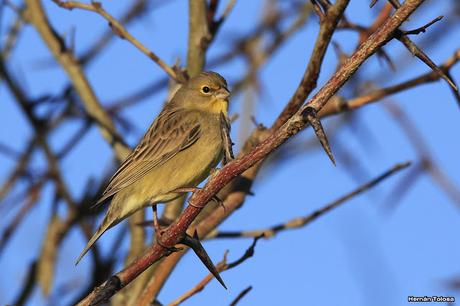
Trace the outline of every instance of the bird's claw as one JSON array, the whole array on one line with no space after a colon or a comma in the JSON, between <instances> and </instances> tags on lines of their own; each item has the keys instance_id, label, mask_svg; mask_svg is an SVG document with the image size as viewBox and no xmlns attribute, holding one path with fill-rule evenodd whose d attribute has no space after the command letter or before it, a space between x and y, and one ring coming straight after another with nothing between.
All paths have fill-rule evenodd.
<instances>
[{"instance_id":1,"label":"bird's claw","mask_svg":"<svg viewBox=\"0 0 460 306\"><path fill-rule=\"evenodd\" d=\"M202 189L198 187L181 187L183 188L178 188L172 191L172 192L179 193L187 193L189 192L194 193ZM223 201L217 195L213 195L211 199L213 201L217 203L218 204L223 206ZM207 204L203 205L198 205L190 204L190 201L189 204L190 205L196 208L202 208ZM224 208L225 210L225 205Z\"/></svg>"}]
</instances>

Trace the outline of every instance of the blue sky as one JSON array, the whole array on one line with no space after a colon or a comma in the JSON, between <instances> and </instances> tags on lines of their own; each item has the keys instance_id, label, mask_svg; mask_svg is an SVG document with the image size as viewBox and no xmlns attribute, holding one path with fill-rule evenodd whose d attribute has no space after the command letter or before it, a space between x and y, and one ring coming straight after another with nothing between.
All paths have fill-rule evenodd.
<instances>
[{"instance_id":1,"label":"blue sky","mask_svg":"<svg viewBox=\"0 0 460 306\"><path fill-rule=\"evenodd\" d=\"M401 174L384 182L372 191L358 197L302 229L284 232L269 240L259 240L254 256L238 267L221 275L229 288L226 292L215 280L201 293L187 301L184 305L228 305L242 289L252 285L252 290L239 305L406 305L408 295L457 295L447 286L448 280L459 276L460 244L455 229L460 226L459 205L448 198L428 176L421 176L393 212L387 213L385 200L402 178ZM319 146L293 156L281 164L262 172L253 188L255 196L249 197L243 207L221 226L222 230L249 230L270 226L313 211L381 173L396 163L418 159L417 154L405 135L382 106L387 101L368 106L355 112L359 126L340 125L331 144L333 150L341 146L354 155L354 168L365 168L367 176L353 179L338 154L337 167L333 167ZM445 82L436 82L390 97L404 109L424 137L437 163L456 184L460 186L459 142L455 141L460 124L458 108ZM254 115L259 122L271 125L297 86L305 68L318 27L314 19L289 40L259 72L263 93L257 96ZM102 57L97 58L85 71L100 100L105 105L165 75L159 68L125 41L114 39ZM47 185L39 202L17 230L0 258L0 267L9 280L0 282L0 304L10 303L17 294L29 264L39 252L51 212L53 188ZM128 29L169 64L178 58L185 62L187 42L187 6L185 1L175 1L159 6ZM69 83L65 72L50 61L52 57L32 27L27 26L9 62L10 69L32 98L58 91ZM89 177L100 178L111 170L114 155L94 127L61 164L63 175L74 196L79 197ZM55 28L67 38L74 29L76 54L82 53L106 28L106 22L94 14L76 10L69 12L58 8L48 0L45 6ZM426 66L414 58L397 42L390 42L385 48L400 69L396 74L373 57L358 72L380 86L389 85L429 71ZM90 256L75 268L73 263L86 242L79 231L75 230L64 240L58 259L55 286L74 280L76 293L58 302L66 304L78 294L90 272ZM209 51L209 59L226 51L232 39L247 32L258 22L264 1L239 1ZM0 84L0 142L21 151L31 134L31 128L5 86ZM166 304L193 286L207 274L206 270L194 255L188 254L180 263L158 298ZM133 146L159 111L166 94L164 89L143 102L123 112L136 126L135 132L124 135ZM233 240L206 241L205 246L214 261L219 261L228 249L230 261L239 257L251 243L250 239ZM447 38L425 45L425 49L436 63L444 62L458 47L458 25ZM439 15L447 15L442 22L449 22L449 7L455 1L427 2L430 7L413 16L406 28L418 27ZM365 25L370 22L378 9L368 9L368 0L352 0L346 16ZM245 60L238 59L214 69L227 78L231 86L247 69ZM79 127L73 123L69 123L48 136L52 149L59 150L67 137ZM331 47L328 51L319 82L320 87L335 70L336 57ZM0 227L2 231L19 209L21 203L7 204L15 198L11 197L2 203L12 209L0 208L3 215ZM350 53L356 44L356 35L342 30L333 37ZM0 180L4 180L14 165L11 159L0 154ZM246 118L241 113L231 132L238 149L242 143L240 127ZM106 253L118 229L113 229L103 236L98 243ZM103 1L103 6L117 17L125 8L125 4ZM49 301L36 288L29 305L49 305ZM242 94L232 100L231 113L242 112L245 100ZM34 155L32 169L39 171L46 167L43 156L39 153ZM313 136L310 129L291 141L299 144L308 143ZM2 38L14 13L5 9L2 22ZM332 131L340 118L329 118L322 123ZM460 65L451 71L453 78L459 81ZM431 36L429 31L413 40L420 42ZM127 239L118 253L124 255L127 247ZM343 90L344 97L352 97L350 90ZM16 186L16 194L25 186ZM58 213L66 216L63 207Z\"/></svg>"}]
</instances>

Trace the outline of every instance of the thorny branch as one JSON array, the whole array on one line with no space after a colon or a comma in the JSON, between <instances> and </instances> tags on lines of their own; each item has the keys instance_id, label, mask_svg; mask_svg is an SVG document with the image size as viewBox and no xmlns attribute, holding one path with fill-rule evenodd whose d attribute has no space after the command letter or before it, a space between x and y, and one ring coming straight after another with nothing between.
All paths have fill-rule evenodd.
<instances>
[{"instance_id":1,"label":"thorny branch","mask_svg":"<svg viewBox=\"0 0 460 306\"><path fill-rule=\"evenodd\" d=\"M67 46L57 30L53 29L38 0L26 0L26 6L14 5L8 1L4 4L16 13L7 30L8 34L2 49L2 80L15 98L34 129L21 150L0 143L0 153L16 163L0 188L0 200L11 197L0 205L3 211L19 201L21 205L2 232L0 251L7 252L4 248L39 200L44 187L50 182L56 187L50 221L41 251L29 267L26 278L13 304L22 305L26 303L37 283L47 292L51 287L60 244L75 226L82 227L86 237L91 234L91 228L84 218L98 214L87 210L104 184L103 179L98 186L92 178L80 197L73 195L61 172L62 162L94 125L98 126L107 142L113 147L119 160L130 151L115 128L117 123L127 132L134 125L121 115L122 111L166 87L168 78L185 71L192 75L203 69L208 55L208 49L237 1L229 0L219 17L218 8L224 0L197 1L197 13L190 14L190 21L194 20L189 36L198 45L191 43L187 55L193 54L193 60L187 60L187 69L171 68L131 35L127 28L138 17L156 9L158 5L149 5L146 1L138 0L116 19L95 2L88 3L53 0L58 6L93 11L108 21L110 26L93 45L80 55L74 53L74 46ZM368 26L352 22L344 13L348 1L334 1L334 5L322 0L309 3L294 2L282 9L274 1L266 7L265 17L250 30L225 40L227 44L223 51L209 58L207 66L213 69L234 63L243 57L248 63L248 71L228 80L234 84L233 95L252 87L262 92L262 81L259 77L264 66L309 19L312 9L319 17L319 31L309 61L299 85L270 131L259 125L246 142L236 161L228 165L209 182L205 189L192 197L192 203L204 203L225 185L218 195L224 202L225 210L211 203L195 218L198 212L188 207L178 221L168 228L171 246L186 230L190 234L197 229L200 237L215 238L218 225L242 206L265 159L280 144L306 127L309 122L316 124L323 144L328 151L327 139L318 119L311 115L317 113L319 118L346 113L400 92L444 78L448 82L460 106L460 98L451 75L452 67L460 60L459 50L441 66L436 66L408 37L429 31L428 37L435 40L454 29L455 21L448 12L439 35L440 25L429 29L440 17L414 30L403 30L398 27L422 1L407 1L402 5L396 0L383 4L373 23ZM152 59L166 72L164 76L138 91L130 93L107 109L102 107L94 90L86 78L83 67L97 55L104 54L105 47L113 34L127 40ZM71 84L59 92L32 98L26 92L27 87L14 78L7 62L13 54L27 22L36 28L54 56L68 74ZM168 253L154 245L132 266L127 260L128 268L114 276L86 299L95 303L108 298L132 280L131 285L115 296L112 303L146 305L157 300L159 292L177 263L188 249L174 253L157 262L141 277L135 277L152 262ZM384 87L372 83L372 90L350 98L335 93L367 57L375 52L393 65L392 58L380 47L392 38L400 39L404 45L431 67L433 71L393 85ZM437 164L414 126L401 110L390 107L397 121L413 143L419 158L392 194L401 197L401 189L407 190L421 173L428 173L455 202L459 199L458 189ZM340 41L334 41L334 45L339 52L339 68L333 78L305 105L306 100L316 88L325 55L336 28L356 31L359 35L355 54L350 57L340 50ZM83 298L113 272L114 263L119 261L117 249L126 232L122 230L108 257L102 257L96 247L92 253L93 267L90 278L77 301ZM265 230L237 233L246 236L254 236L262 231L268 234L311 222L340 203L335 202L318 212ZM77 120L82 125L56 150L50 150L48 133ZM132 255L144 247L144 228L131 226L133 242ZM45 153L50 168L38 171L33 165L33 155L42 149ZM55 212L62 199L70 207L63 219ZM355 75L352 82L347 83L347 89L373 78ZM26 186L18 195L11 196L15 187L23 182ZM181 205L167 216L172 216L170 222L181 213ZM238 295L232 305L237 303L252 287L248 287ZM199 284L184 295L190 297L198 291ZM142 214L140 219L129 220L132 225L143 221ZM36 109L47 108L51 109L44 115ZM213 277L207 276L203 281L209 282ZM352 124L345 115L343 122ZM398 12L391 15L394 6Z\"/></svg>"},{"instance_id":2,"label":"thorny branch","mask_svg":"<svg viewBox=\"0 0 460 306\"><path fill-rule=\"evenodd\" d=\"M215 194L233 179L258 162L282 144L289 138L301 131L307 124L304 116L305 112L309 107L319 111L354 73L365 60L373 54L393 37L395 32L404 20L422 4L424 0L408 0L375 32L370 36L350 58L338 70L310 101L302 107L283 125L249 153L229 163L207 182L204 188L194 193L189 202L190 204L176 221L166 229L162 236L164 246L172 247L179 242L192 222L201 211L200 207L209 202ZM144 254L123 270L112 277L81 301L80 305L88 305L103 302L113 295L117 291L127 285L143 271L155 262L167 255L169 251L155 242Z\"/></svg>"}]
</instances>

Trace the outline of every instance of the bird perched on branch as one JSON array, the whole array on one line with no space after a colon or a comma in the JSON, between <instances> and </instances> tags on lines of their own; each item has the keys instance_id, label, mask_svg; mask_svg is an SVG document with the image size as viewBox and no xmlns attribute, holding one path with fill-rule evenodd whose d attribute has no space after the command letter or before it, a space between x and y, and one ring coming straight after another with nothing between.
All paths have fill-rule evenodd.
<instances>
[{"instance_id":1,"label":"bird perched on branch","mask_svg":"<svg viewBox=\"0 0 460 306\"><path fill-rule=\"evenodd\" d=\"M230 94L225 79L217 73L211 72L203 72L189 80L179 88L172 99L165 106L137 146L121 165L111 179L106 189L96 204L100 205L111 199L110 205L101 225L92 237L78 258L76 264L80 260L104 232L144 207L171 201L182 194L176 190L195 187L207 177L212 169L216 167L222 157L225 150L224 145L228 135L224 135L223 126L228 126L228 99Z\"/></svg>"}]
</instances>

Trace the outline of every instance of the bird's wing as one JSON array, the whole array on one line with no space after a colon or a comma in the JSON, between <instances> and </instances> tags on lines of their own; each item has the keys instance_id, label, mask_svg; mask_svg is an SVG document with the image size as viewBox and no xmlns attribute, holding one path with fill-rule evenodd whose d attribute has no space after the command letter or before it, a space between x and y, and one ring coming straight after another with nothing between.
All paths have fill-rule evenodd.
<instances>
[{"instance_id":1,"label":"bird's wing","mask_svg":"<svg viewBox=\"0 0 460 306\"><path fill-rule=\"evenodd\" d=\"M126 159L112 177L108 186L101 197L95 205L96 206L100 204L121 190L139 180L154 168L160 166L180 152L193 144L199 139L201 132L201 127L196 115L183 110L169 110L161 113L157 119L152 125L134 150Z\"/></svg>"}]
</instances>

